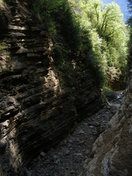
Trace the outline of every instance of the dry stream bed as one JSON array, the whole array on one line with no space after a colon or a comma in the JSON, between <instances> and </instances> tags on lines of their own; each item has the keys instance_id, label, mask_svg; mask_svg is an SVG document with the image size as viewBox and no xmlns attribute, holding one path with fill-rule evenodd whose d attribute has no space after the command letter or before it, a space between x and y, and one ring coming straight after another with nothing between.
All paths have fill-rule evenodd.
<instances>
[{"instance_id":1,"label":"dry stream bed","mask_svg":"<svg viewBox=\"0 0 132 176\"><path fill-rule=\"evenodd\" d=\"M41 151L40 155L35 159L34 159L32 163L29 167L25 169L25 175L30 176L79 176L82 171L85 164L89 162L89 161L92 156L92 146L95 141L100 134L101 133L107 128L107 125L112 116L116 113L120 105L120 100L117 100L120 95L118 96L117 94L117 99L114 103L112 102L107 106L106 106L98 112L92 116L84 119L81 123L77 123L72 133L71 133L62 141L54 148L52 148L49 152L45 153L46 152Z\"/></svg>"}]
</instances>

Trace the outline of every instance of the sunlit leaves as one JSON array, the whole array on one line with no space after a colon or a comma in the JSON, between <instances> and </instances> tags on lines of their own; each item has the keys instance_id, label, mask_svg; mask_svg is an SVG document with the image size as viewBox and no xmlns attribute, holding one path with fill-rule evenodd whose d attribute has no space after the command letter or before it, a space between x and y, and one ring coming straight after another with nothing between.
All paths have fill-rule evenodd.
<instances>
[{"instance_id":1,"label":"sunlit leaves","mask_svg":"<svg viewBox=\"0 0 132 176\"><path fill-rule=\"evenodd\" d=\"M39 0L39 4L37 0L34 7L37 14L38 12L38 17L40 17L52 35L56 34L56 24L58 23L61 27L61 33L70 47L75 49L74 50L87 58L89 63L91 63L95 70L98 70L101 74L107 81L107 71L111 69L115 70L119 69L120 73L124 71L126 67L127 63L127 58L128 50L127 46L128 38L128 31L126 26L123 21L123 16L118 5L114 2L110 4L105 5L102 0L43 0ZM132 0L129 0L131 3L132 5Z\"/></svg>"},{"instance_id":2,"label":"sunlit leaves","mask_svg":"<svg viewBox=\"0 0 132 176\"><path fill-rule=\"evenodd\" d=\"M69 0L74 11L79 20L82 31L85 31L85 38L89 38L88 39L90 43L87 48L84 43L83 45L82 43L83 52L84 52L84 48L89 51L89 59L90 59L97 69L101 69L100 70L106 77L106 73L109 68L109 67L113 67L118 68L122 71L126 68L127 62L127 56L128 50L127 46L128 38L128 32L126 26L123 21L123 15L120 10L120 7L115 3L108 4L106 7L101 0ZM91 46L91 49L89 50L89 45ZM87 37L86 35L87 32Z\"/></svg>"}]
</instances>

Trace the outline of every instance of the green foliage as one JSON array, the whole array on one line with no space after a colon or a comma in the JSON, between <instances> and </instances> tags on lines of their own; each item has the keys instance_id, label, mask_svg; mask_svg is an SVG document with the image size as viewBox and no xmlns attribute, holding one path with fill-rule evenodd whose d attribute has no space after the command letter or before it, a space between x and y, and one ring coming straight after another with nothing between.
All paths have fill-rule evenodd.
<instances>
[{"instance_id":1,"label":"green foliage","mask_svg":"<svg viewBox=\"0 0 132 176\"><path fill-rule=\"evenodd\" d=\"M59 23L61 24L60 29L61 27L61 35L62 33L65 40L68 44L71 49L73 50L77 50L80 45L81 40L80 35L80 30L79 25L80 25L77 20L76 18L75 20L74 14L71 8L68 3L65 3L65 5L61 11L60 12L62 17L58 19Z\"/></svg>"},{"instance_id":2,"label":"green foliage","mask_svg":"<svg viewBox=\"0 0 132 176\"><path fill-rule=\"evenodd\" d=\"M5 43L1 43L0 46L0 51L5 50L7 47Z\"/></svg>"},{"instance_id":3,"label":"green foliage","mask_svg":"<svg viewBox=\"0 0 132 176\"><path fill-rule=\"evenodd\" d=\"M44 23L46 28L52 36L56 35L57 33L58 27L65 40L71 48L77 48L79 44L80 40L79 35L79 24L75 19L71 8L67 0L39 0L39 4L38 1L35 1L33 5L34 10L40 20Z\"/></svg>"},{"instance_id":4,"label":"green foliage","mask_svg":"<svg viewBox=\"0 0 132 176\"><path fill-rule=\"evenodd\" d=\"M33 4L33 6L34 10L38 17L43 23L44 21L45 26L49 31L51 34L55 34L56 32L55 22L53 18L53 15L58 12L58 11L62 6L64 2L63 2L64 0L39 0L40 1L35 1Z\"/></svg>"},{"instance_id":5,"label":"green foliage","mask_svg":"<svg viewBox=\"0 0 132 176\"><path fill-rule=\"evenodd\" d=\"M82 38L85 38L89 43L87 46L86 43L82 42L81 47L81 51L83 48L83 52L87 53L88 58L94 68L98 74L100 79L102 80L102 84L107 84L109 78L107 76L107 71L108 71L110 67L114 67L115 69L119 68L120 72L124 74L126 70L127 63L128 45L129 34L126 26L123 21L123 16L118 5L115 3L108 4L106 7L101 0L85 0L81 1L81 0L76 1L74 0L70 0L71 5L74 10L75 14L79 20L81 28L82 36Z\"/></svg>"},{"instance_id":6,"label":"green foliage","mask_svg":"<svg viewBox=\"0 0 132 176\"><path fill-rule=\"evenodd\" d=\"M112 93L113 92L111 88L104 86L102 89L103 94L106 95L109 93Z\"/></svg>"},{"instance_id":7,"label":"green foliage","mask_svg":"<svg viewBox=\"0 0 132 176\"><path fill-rule=\"evenodd\" d=\"M95 75L101 81L101 86L106 85L109 80L107 74L112 67L115 70L119 70L120 73L125 75L125 70L126 70L128 49L127 46L129 36L127 28L123 21L123 16L118 5L114 2L105 6L101 0L43 0L39 0L39 2L36 0L34 3L34 10L40 20L44 22L45 26L51 35L51 36L55 36L62 35L68 50L71 50L71 55L76 57L83 58L87 58L87 63L91 66L94 71ZM55 53L58 54L61 59L62 63L64 62L62 53L61 49L58 49L59 45L54 47L56 48ZM65 65L65 69L67 64L61 64L61 66Z\"/></svg>"}]
</instances>

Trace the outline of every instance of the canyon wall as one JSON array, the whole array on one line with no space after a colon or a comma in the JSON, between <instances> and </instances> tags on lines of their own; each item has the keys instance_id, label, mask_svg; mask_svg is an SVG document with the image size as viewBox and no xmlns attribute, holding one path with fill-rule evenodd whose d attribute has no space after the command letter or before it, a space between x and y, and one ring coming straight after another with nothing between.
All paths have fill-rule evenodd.
<instances>
[{"instance_id":1,"label":"canyon wall","mask_svg":"<svg viewBox=\"0 0 132 176\"><path fill-rule=\"evenodd\" d=\"M84 57L76 59L72 52L67 49L67 45L63 38L63 36L59 29L56 38L54 38L46 31L45 27L33 13L32 14L31 5L26 1L17 1L5 1L5 8L0 8L0 20L2 25L0 27L0 110L0 175L12 175L14 176L20 174L20 170L26 165L42 150L46 151L50 149L50 147L56 144L67 134L68 134L75 122L97 111L101 107L102 103L99 89L99 85L88 63L88 59ZM63 59L60 58L60 52L63 54Z\"/></svg>"},{"instance_id":2,"label":"canyon wall","mask_svg":"<svg viewBox=\"0 0 132 176\"><path fill-rule=\"evenodd\" d=\"M124 97L122 101L121 106L119 110L113 117L110 121L108 125L108 129L100 135L94 143L91 158L88 158L84 167L84 172L80 175L85 176L131 176L132 174L132 70L130 65L128 84L127 88L125 92ZM131 53L129 65L131 62L132 55Z\"/></svg>"}]
</instances>

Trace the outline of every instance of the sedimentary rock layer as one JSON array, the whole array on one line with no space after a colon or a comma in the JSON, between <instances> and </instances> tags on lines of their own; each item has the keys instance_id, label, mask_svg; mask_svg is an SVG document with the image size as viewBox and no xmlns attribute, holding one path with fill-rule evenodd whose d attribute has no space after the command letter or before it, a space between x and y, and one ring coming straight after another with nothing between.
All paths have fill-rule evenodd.
<instances>
[{"instance_id":1,"label":"sedimentary rock layer","mask_svg":"<svg viewBox=\"0 0 132 176\"><path fill-rule=\"evenodd\" d=\"M89 67L80 75L78 71L81 66L85 68L85 63L74 68L72 58L64 58L65 61L69 63L68 71L59 70L56 63L58 58L53 55L53 48L56 43L46 30L44 26L33 14L29 7L28 1L17 1L7 1L7 9L3 10L5 15L8 8L8 14L3 18L0 14L0 18L6 26L4 31L0 35L0 81L0 162L0 175L16 175L20 174L21 167L29 163L33 157L37 155L42 148L45 152L50 149L50 147L58 143L69 131L76 121L80 119L80 114L84 117L96 111L100 108L101 102L99 88ZM60 41L63 46L63 36Z\"/></svg>"}]
</instances>

